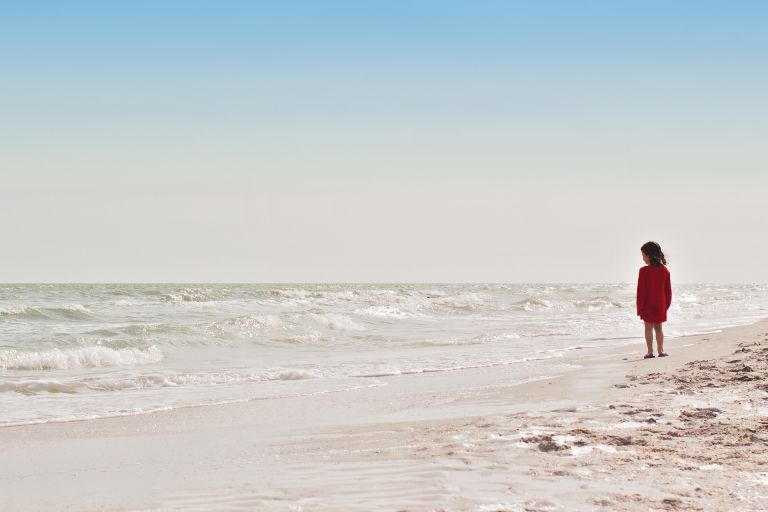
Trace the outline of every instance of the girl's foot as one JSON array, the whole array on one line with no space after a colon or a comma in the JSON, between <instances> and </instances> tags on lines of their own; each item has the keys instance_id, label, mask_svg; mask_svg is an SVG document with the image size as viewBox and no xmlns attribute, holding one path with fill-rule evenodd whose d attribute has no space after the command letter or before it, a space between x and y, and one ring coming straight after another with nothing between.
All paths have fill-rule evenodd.
<instances>
[{"instance_id":1,"label":"girl's foot","mask_svg":"<svg viewBox=\"0 0 768 512\"><path fill-rule=\"evenodd\" d=\"M649 353L644 356L644 359L653 358L655 357L653 353Z\"/></svg>"},{"instance_id":2,"label":"girl's foot","mask_svg":"<svg viewBox=\"0 0 768 512\"><path fill-rule=\"evenodd\" d=\"M659 357L665 357L669 355L665 352L661 352L660 354L659 352Z\"/></svg>"}]
</instances>

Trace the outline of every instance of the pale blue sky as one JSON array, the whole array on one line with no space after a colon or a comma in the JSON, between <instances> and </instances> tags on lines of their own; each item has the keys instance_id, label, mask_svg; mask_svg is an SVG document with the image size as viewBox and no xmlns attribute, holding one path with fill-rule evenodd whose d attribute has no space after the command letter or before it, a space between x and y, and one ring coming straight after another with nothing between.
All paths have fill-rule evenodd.
<instances>
[{"instance_id":1,"label":"pale blue sky","mask_svg":"<svg viewBox=\"0 0 768 512\"><path fill-rule=\"evenodd\" d=\"M0 162L3 229L0 281L632 281L640 264L639 245L655 238L671 253L673 277L683 281L768 281L766 227L768 91L768 3L753 1L284 1L0 2Z\"/></svg>"}]
</instances>

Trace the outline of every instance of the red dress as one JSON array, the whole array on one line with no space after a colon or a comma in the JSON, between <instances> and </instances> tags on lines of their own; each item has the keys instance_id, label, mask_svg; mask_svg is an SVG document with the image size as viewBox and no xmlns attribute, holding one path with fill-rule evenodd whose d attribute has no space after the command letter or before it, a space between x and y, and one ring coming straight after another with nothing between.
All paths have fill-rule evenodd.
<instances>
[{"instance_id":1,"label":"red dress","mask_svg":"<svg viewBox=\"0 0 768 512\"><path fill-rule=\"evenodd\" d=\"M647 265L640 268L637 287L637 313L645 322L654 323L661 323L667 321L667 311L671 305L672 295L670 280L670 273L664 265L660 264L658 265Z\"/></svg>"}]
</instances>

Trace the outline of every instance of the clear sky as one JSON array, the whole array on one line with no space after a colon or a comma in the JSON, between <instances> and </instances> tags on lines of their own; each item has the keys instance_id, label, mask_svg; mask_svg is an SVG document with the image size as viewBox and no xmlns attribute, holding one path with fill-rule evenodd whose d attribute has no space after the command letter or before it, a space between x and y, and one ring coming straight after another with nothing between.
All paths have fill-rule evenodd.
<instances>
[{"instance_id":1,"label":"clear sky","mask_svg":"<svg viewBox=\"0 0 768 512\"><path fill-rule=\"evenodd\" d=\"M267 1L0 1L0 281L67 281L430 282L635 281L641 243L654 238L670 254L672 278L680 282L768 282L768 93L768 2L736 0L474 1L429 0Z\"/></svg>"}]
</instances>

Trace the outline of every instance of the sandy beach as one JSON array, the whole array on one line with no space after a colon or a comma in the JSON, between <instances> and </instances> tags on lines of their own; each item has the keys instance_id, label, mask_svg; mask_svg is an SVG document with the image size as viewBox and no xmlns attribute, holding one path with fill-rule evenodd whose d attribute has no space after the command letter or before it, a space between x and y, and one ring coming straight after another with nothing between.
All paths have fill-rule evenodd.
<instances>
[{"instance_id":1,"label":"sandy beach","mask_svg":"<svg viewBox=\"0 0 768 512\"><path fill-rule=\"evenodd\" d=\"M768 320L718 333L668 339L669 358L644 360L641 340L636 347L582 354L571 372L526 383L516 382L508 367L386 377L385 384L309 397L290 397L93 420L0 428L0 510L416 510L539 511L562 510L765 510L768 506L768 473L763 465L768 455Z\"/></svg>"},{"instance_id":2,"label":"sandy beach","mask_svg":"<svg viewBox=\"0 0 768 512\"><path fill-rule=\"evenodd\" d=\"M6 2L0 8L2 130L0 157L0 512L647 512L651 511L768 512L768 278L766 226L768 109L768 2L616 1L185 1ZM663 325L665 357L645 358L649 336Z\"/></svg>"}]
</instances>

